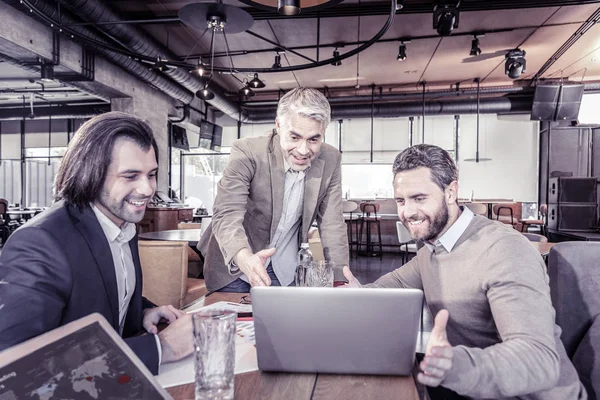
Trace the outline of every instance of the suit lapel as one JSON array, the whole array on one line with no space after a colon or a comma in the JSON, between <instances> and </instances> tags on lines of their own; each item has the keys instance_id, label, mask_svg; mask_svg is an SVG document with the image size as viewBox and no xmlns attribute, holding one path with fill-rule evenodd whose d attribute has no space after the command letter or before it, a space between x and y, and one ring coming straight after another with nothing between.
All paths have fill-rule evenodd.
<instances>
[{"instance_id":1,"label":"suit lapel","mask_svg":"<svg viewBox=\"0 0 600 400\"><path fill-rule=\"evenodd\" d=\"M273 210L270 235L269 240L271 240L275 234L277 228L283 211L283 202L285 182L285 177L283 155L278 135L273 135L269 147L269 165L271 184Z\"/></svg>"},{"instance_id":2,"label":"suit lapel","mask_svg":"<svg viewBox=\"0 0 600 400\"><path fill-rule=\"evenodd\" d=\"M322 179L324 166L324 161L319 158L312 161L311 166L307 172L304 181L304 198L302 220L302 226L301 230L302 236L302 242L304 243L308 242L308 231L312 222L316 207Z\"/></svg>"},{"instance_id":3,"label":"suit lapel","mask_svg":"<svg viewBox=\"0 0 600 400\"><path fill-rule=\"evenodd\" d=\"M81 211L75 207L69 207L69 213L77 219L76 227L79 231L86 241L96 261L97 266L100 271L110 306L113 315L112 326L118 331L119 327L118 289L117 288L115 268L110 248L104 232L96 216L91 208L88 206Z\"/></svg>"}]
</instances>

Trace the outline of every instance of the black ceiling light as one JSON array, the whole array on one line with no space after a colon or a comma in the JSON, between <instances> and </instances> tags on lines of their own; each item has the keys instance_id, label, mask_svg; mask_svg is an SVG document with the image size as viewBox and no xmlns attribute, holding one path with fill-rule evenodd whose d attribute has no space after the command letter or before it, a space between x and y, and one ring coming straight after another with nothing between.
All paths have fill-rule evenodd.
<instances>
[{"instance_id":1,"label":"black ceiling light","mask_svg":"<svg viewBox=\"0 0 600 400\"><path fill-rule=\"evenodd\" d=\"M279 52L275 55L274 63L271 68L275 69L279 69L282 67L281 64L281 56Z\"/></svg>"},{"instance_id":2,"label":"black ceiling light","mask_svg":"<svg viewBox=\"0 0 600 400\"><path fill-rule=\"evenodd\" d=\"M47 63L43 62L41 65L41 79L39 79L43 82L53 82L54 80L54 65L51 63Z\"/></svg>"},{"instance_id":3,"label":"black ceiling light","mask_svg":"<svg viewBox=\"0 0 600 400\"><path fill-rule=\"evenodd\" d=\"M205 101L214 99L215 95L213 92L208 89L208 86L205 86L203 89L199 90L196 92L196 96L202 100L206 100Z\"/></svg>"},{"instance_id":4,"label":"black ceiling light","mask_svg":"<svg viewBox=\"0 0 600 400\"><path fill-rule=\"evenodd\" d=\"M197 66L192 70L190 72L199 77L203 77L205 75L206 71L206 70L201 58L199 58Z\"/></svg>"},{"instance_id":5,"label":"black ceiling light","mask_svg":"<svg viewBox=\"0 0 600 400\"><path fill-rule=\"evenodd\" d=\"M406 46L405 42L403 41L402 41L399 47L399 53L398 51L397 61L403 61L407 59Z\"/></svg>"},{"instance_id":6,"label":"black ceiling light","mask_svg":"<svg viewBox=\"0 0 600 400\"><path fill-rule=\"evenodd\" d=\"M331 64L331 65L336 66L340 66L342 65L342 61L339 59L340 55L338 48L334 48L336 49L333 52L333 56L334 60Z\"/></svg>"},{"instance_id":7,"label":"black ceiling light","mask_svg":"<svg viewBox=\"0 0 600 400\"><path fill-rule=\"evenodd\" d=\"M244 87L241 88L238 92L239 95L247 97L251 97L255 96L255 94L253 90L248 86L248 83L246 83Z\"/></svg>"},{"instance_id":8,"label":"black ceiling light","mask_svg":"<svg viewBox=\"0 0 600 400\"><path fill-rule=\"evenodd\" d=\"M158 56L156 62L148 69L155 71L166 72L170 70L171 69L165 62L165 60L163 60Z\"/></svg>"},{"instance_id":9,"label":"black ceiling light","mask_svg":"<svg viewBox=\"0 0 600 400\"><path fill-rule=\"evenodd\" d=\"M525 57L526 53L525 50L515 49L510 51L505 55L506 60L505 65L505 74L509 76L512 79L518 79L521 75L521 74L526 72L526 61Z\"/></svg>"},{"instance_id":10,"label":"black ceiling light","mask_svg":"<svg viewBox=\"0 0 600 400\"><path fill-rule=\"evenodd\" d=\"M253 79L248 82L248 84L250 87L260 89L258 88L263 88L266 86L264 82L258 78L258 74L256 73L255 72Z\"/></svg>"},{"instance_id":11,"label":"black ceiling light","mask_svg":"<svg viewBox=\"0 0 600 400\"><path fill-rule=\"evenodd\" d=\"M301 12L300 0L278 0L278 10L279 14L290 16L296 15Z\"/></svg>"},{"instance_id":12,"label":"black ceiling light","mask_svg":"<svg viewBox=\"0 0 600 400\"><path fill-rule=\"evenodd\" d=\"M477 36L474 36L474 38L472 41L471 45L470 56L479 56L481 53L482 52L479 46L479 40Z\"/></svg>"},{"instance_id":13,"label":"black ceiling light","mask_svg":"<svg viewBox=\"0 0 600 400\"><path fill-rule=\"evenodd\" d=\"M433 19L433 28L442 36L449 36L453 29L459 28L459 14L458 5L437 4L434 6Z\"/></svg>"}]
</instances>

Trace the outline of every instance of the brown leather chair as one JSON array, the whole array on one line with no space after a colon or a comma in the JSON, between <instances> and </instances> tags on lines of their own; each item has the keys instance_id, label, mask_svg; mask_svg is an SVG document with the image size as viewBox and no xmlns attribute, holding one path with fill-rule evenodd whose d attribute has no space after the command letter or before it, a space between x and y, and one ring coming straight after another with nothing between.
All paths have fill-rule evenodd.
<instances>
[{"instance_id":1,"label":"brown leather chair","mask_svg":"<svg viewBox=\"0 0 600 400\"><path fill-rule=\"evenodd\" d=\"M196 278L203 278L203 262L197 252L188 246L188 271L189 277ZM193 229L201 229L201 223L178 223L178 230Z\"/></svg>"},{"instance_id":2,"label":"brown leather chair","mask_svg":"<svg viewBox=\"0 0 600 400\"><path fill-rule=\"evenodd\" d=\"M141 240L138 245L143 276L143 295L149 300L158 305L172 305L177 308L181 308L208 293L203 279L188 278L188 242L164 241L149 241Z\"/></svg>"}]
</instances>

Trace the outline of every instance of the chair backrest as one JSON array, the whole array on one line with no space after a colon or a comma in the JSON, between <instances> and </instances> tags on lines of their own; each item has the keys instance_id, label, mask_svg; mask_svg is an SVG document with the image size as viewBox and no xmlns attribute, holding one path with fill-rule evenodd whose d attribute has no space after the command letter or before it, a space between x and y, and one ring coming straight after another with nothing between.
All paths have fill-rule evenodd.
<instances>
[{"instance_id":1,"label":"chair backrest","mask_svg":"<svg viewBox=\"0 0 600 400\"><path fill-rule=\"evenodd\" d=\"M588 242L565 242L554 245L548 256L548 270L551 299L556 312L556 322L562 329L561 339L568 355L571 359L593 321L600 313L600 268L598 268L598 260L600 260L600 243ZM600 363L600 351L596 351L596 361Z\"/></svg>"},{"instance_id":2,"label":"chair backrest","mask_svg":"<svg viewBox=\"0 0 600 400\"><path fill-rule=\"evenodd\" d=\"M376 215L380 208L380 204L373 202L364 202L360 204L360 209L363 214L374 214Z\"/></svg>"},{"instance_id":3,"label":"chair backrest","mask_svg":"<svg viewBox=\"0 0 600 400\"><path fill-rule=\"evenodd\" d=\"M166 241L152 241L140 240L138 245L141 265L143 274L143 296L157 305L172 305L177 308L182 308L187 292L188 256L188 246L187 242Z\"/></svg>"},{"instance_id":4,"label":"chair backrest","mask_svg":"<svg viewBox=\"0 0 600 400\"><path fill-rule=\"evenodd\" d=\"M548 242L548 239L544 236L539 234L524 232L521 234L528 238L529 241L534 242L540 242L544 243Z\"/></svg>"},{"instance_id":5,"label":"chair backrest","mask_svg":"<svg viewBox=\"0 0 600 400\"><path fill-rule=\"evenodd\" d=\"M487 216L487 212L488 212L486 204L478 203L465 203L464 206L471 210L474 214Z\"/></svg>"},{"instance_id":6,"label":"chair backrest","mask_svg":"<svg viewBox=\"0 0 600 400\"><path fill-rule=\"evenodd\" d=\"M578 372L580 380L586 389L590 400L600 399L600 315L597 315L578 347L572 358L573 365Z\"/></svg>"},{"instance_id":7,"label":"chair backrest","mask_svg":"<svg viewBox=\"0 0 600 400\"><path fill-rule=\"evenodd\" d=\"M1 216L5 215L8 210L8 206L9 204L8 200L1 198L0 199L0 216Z\"/></svg>"},{"instance_id":8,"label":"chair backrest","mask_svg":"<svg viewBox=\"0 0 600 400\"><path fill-rule=\"evenodd\" d=\"M413 241L413 240L407 228L399 221L397 221L396 224L397 234L399 243L402 244L409 243Z\"/></svg>"},{"instance_id":9,"label":"chair backrest","mask_svg":"<svg viewBox=\"0 0 600 400\"><path fill-rule=\"evenodd\" d=\"M522 216L522 202L516 202L514 203L500 203L493 205L493 213L496 219L504 222L508 222L514 225L518 223Z\"/></svg>"},{"instance_id":10,"label":"chair backrest","mask_svg":"<svg viewBox=\"0 0 600 400\"><path fill-rule=\"evenodd\" d=\"M342 212L347 213L355 212L357 210L358 206L356 202L346 200L342 200Z\"/></svg>"}]
</instances>

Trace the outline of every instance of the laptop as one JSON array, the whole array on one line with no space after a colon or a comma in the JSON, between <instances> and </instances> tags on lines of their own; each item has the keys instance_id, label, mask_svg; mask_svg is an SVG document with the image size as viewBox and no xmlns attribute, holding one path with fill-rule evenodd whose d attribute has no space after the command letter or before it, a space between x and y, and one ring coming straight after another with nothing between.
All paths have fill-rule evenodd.
<instances>
[{"instance_id":1,"label":"laptop","mask_svg":"<svg viewBox=\"0 0 600 400\"><path fill-rule=\"evenodd\" d=\"M148 400L172 398L158 383L146 367L100 314L92 314L0 352L0 399L78 399L85 398L108 399L143 399Z\"/></svg>"},{"instance_id":2,"label":"laptop","mask_svg":"<svg viewBox=\"0 0 600 400\"><path fill-rule=\"evenodd\" d=\"M395 375L410 375L414 365L416 344L423 301L423 291L416 289L333 288L305 287L252 287L251 291L258 364L259 370L316 373Z\"/></svg>"}]
</instances>

